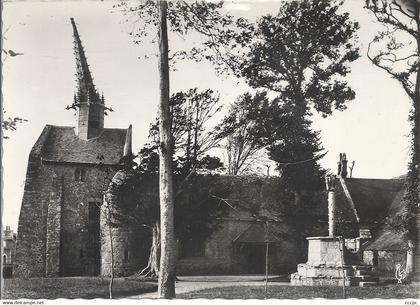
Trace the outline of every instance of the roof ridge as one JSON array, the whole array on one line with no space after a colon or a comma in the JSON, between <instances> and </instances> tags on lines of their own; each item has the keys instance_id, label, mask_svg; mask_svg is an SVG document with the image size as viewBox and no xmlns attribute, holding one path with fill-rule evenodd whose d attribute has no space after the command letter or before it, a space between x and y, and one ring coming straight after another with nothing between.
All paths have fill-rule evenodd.
<instances>
[{"instance_id":1,"label":"roof ridge","mask_svg":"<svg viewBox=\"0 0 420 305\"><path fill-rule=\"evenodd\" d=\"M53 127L56 128L60 128L64 129L66 128L73 129L76 127L72 126L55 125L53 124L46 124L45 126ZM122 130L127 131L128 128L103 128L103 130Z\"/></svg>"},{"instance_id":2,"label":"roof ridge","mask_svg":"<svg viewBox=\"0 0 420 305\"><path fill-rule=\"evenodd\" d=\"M65 126L59 125L47 124L44 126L47 126L57 128L76 128L73 126Z\"/></svg>"}]
</instances>

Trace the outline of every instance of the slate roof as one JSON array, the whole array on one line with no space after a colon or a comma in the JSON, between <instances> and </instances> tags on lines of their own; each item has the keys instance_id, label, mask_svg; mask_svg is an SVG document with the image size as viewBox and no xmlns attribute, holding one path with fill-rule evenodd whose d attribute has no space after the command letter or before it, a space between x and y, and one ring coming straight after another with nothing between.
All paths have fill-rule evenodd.
<instances>
[{"instance_id":1,"label":"slate roof","mask_svg":"<svg viewBox=\"0 0 420 305\"><path fill-rule=\"evenodd\" d=\"M266 210L273 206L284 206L287 200L285 195L286 189L284 182L280 177L273 176L267 177L244 175L220 175L219 180L229 191L229 196L230 200L227 201L233 208L230 215L233 218L239 218L249 220L255 220L256 216L268 217L271 219L275 219L276 217Z\"/></svg>"},{"instance_id":2,"label":"slate roof","mask_svg":"<svg viewBox=\"0 0 420 305\"><path fill-rule=\"evenodd\" d=\"M60 126L46 125L44 132L47 132L47 137L41 151L41 156L44 161L85 163L96 164L100 162L107 164L118 164L123 155L125 140L127 129L116 129L104 128L100 136L87 140L83 140L77 137L74 127L64 127ZM102 160L99 159L100 156L104 156Z\"/></svg>"},{"instance_id":3,"label":"slate roof","mask_svg":"<svg viewBox=\"0 0 420 305\"><path fill-rule=\"evenodd\" d=\"M402 233L397 232L389 228L387 228L380 231L377 237L365 244L363 247L364 250L384 250L391 251L404 251L406 246L406 242L403 237Z\"/></svg>"},{"instance_id":4,"label":"slate roof","mask_svg":"<svg viewBox=\"0 0 420 305\"><path fill-rule=\"evenodd\" d=\"M384 224L376 235L375 238L363 245L364 250L389 250L398 251L405 250L406 244L402 232L397 231L389 226L390 225ZM401 202L404 192L402 189L395 197L388 211L388 217L392 218L401 213L403 213L403 206Z\"/></svg>"},{"instance_id":5,"label":"slate roof","mask_svg":"<svg viewBox=\"0 0 420 305\"><path fill-rule=\"evenodd\" d=\"M358 214L361 223L379 222L387 216L394 200L398 194L403 189L404 179L357 179L351 178L349 179L344 179Z\"/></svg>"},{"instance_id":6,"label":"slate roof","mask_svg":"<svg viewBox=\"0 0 420 305\"><path fill-rule=\"evenodd\" d=\"M263 222L258 222L250 225L249 227L233 240L233 242L238 243L266 243L267 241L267 237L265 225ZM269 230L268 235L268 242L271 243L277 243L281 241L274 235L272 231Z\"/></svg>"}]
</instances>

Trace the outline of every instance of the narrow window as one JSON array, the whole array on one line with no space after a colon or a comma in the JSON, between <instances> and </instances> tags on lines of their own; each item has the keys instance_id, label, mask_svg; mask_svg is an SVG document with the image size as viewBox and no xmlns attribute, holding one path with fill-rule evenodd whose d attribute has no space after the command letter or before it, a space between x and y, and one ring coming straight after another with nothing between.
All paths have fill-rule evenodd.
<instances>
[{"instance_id":1,"label":"narrow window","mask_svg":"<svg viewBox=\"0 0 420 305\"><path fill-rule=\"evenodd\" d=\"M88 217L89 224L94 224L99 223L100 213L99 203L93 202L89 202L89 206Z\"/></svg>"},{"instance_id":2,"label":"narrow window","mask_svg":"<svg viewBox=\"0 0 420 305\"><path fill-rule=\"evenodd\" d=\"M129 252L126 248L124 251L124 261L128 261L129 259Z\"/></svg>"},{"instance_id":3,"label":"narrow window","mask_svg":"<svg viewBox=\"0 0 420 305\"><path fill-rule=\"evenodd\" d=\"M75 181L80 181L81 177L81 171L78 167L75 171L74 177L75 175Z\"/></svg>"},{"instance_id":4,"label":"narrow window","mask_svg":"<svg viewBox=\"0 0 420 305\"><path fill-rule=\"evenodd\" d=\"M79 258L82 259L84 258L84 251L81 249L79 253Z\"/></svg>"},{"instance_id":5,"label":"narrow window","mask_svg":"<svg viewBox=\"0 0 420 305\"><path fill-rule=\"evenodd\" d=\"M77 168L75 171L75 181L79 181L84 182L86 181L86 170L82 168L81 170L81 168Z\"/></svg>"},{"instance_id":6,"label":"narrow window","mask_svg":"<svg viewBox=\"0 0 420 305\"><path fill-rule=\"evenodd\" d=\"M6 255L3 255L3 264L6 264L7 263L7 259Z\"/></svg>"}]
</instances>

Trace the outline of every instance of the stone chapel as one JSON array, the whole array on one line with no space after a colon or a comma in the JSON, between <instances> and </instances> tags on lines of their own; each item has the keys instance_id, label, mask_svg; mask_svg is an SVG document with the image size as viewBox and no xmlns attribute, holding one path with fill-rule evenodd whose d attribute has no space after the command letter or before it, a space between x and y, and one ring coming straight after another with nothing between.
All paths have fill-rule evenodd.
<instances>
[{"instance_id":1,"label":"stone chapel","mask_svg":"<svg viewBox=\"0 0 420 305\"><path fill-rule=\"evenodd\" d=\"M16 253L17 267L16 274L27 276L51 276L98 275L100 268L100 247L99 236L100 204L102 200L102 191L119 167L120 159L131 153L131 126L125 129L117 128L104 128L104 115L108 109L94 84L87 60L75 22L71 18L74 40L74 53L76 58L77 76L77 87L72 108L77 109L77 119L76 126L58 126L46 125L31 151L29 157L23 198L18 227L19 240Z\"/></svg>"}]
</instances>

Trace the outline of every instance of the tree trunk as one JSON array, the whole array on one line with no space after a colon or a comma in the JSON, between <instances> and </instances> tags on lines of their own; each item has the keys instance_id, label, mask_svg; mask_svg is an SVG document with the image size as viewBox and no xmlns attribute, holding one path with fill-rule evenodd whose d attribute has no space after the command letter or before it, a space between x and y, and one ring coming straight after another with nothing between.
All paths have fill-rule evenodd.
<instances>
[{"instance_id":1,"label":"tree trunk","mask_svg":"<svg viewBox=\"0 0 420 305\"><path fill-rule=\"evenodd\" d=\"M161 241L161 252L159 273L158 286L158 298L175 298L175 263L174 216L173 186L172 175L172 164L173 146L171 127L171 120L169 102L169 73L168 50L167 21L167 2L164 0L160 0L158 5L159 15L159 58L160 92L159 115L160 122L159 129L160 134L159 175L160 207Z\"/></svg>"},{"instance_id":2,"label":"tree trunk","mask_svg":"<svg viewBox=\"0 0 420 305\"><path fill-rule=\"evenodd\" d=\"M110 223L108 223L109 234L111 251L111 257L110 276L110 280L108 290L109 288L109 298L112 299L113 297L112 293L113 291L114 273L114 252L113 241L112 228ZM111 213L109 213L110 220L111 222Z\"/></svg>"},{"instance_id":3,"label":"tree trunk","mask_svg":"<svg viewBox=\"0 0 420 305\"><path fill-rule=\"evenodd\" d=\"M416 81L414 91L414 119L413 152L413 162L412 166L415 171L414 176L416 180L415 182L416 192L415 194L416 202L412 203L415 204L415 210L417 213L416 222L417 228L417 232L420 225L418 212L420 205L420 62L418 59L417 64L417 70ZM420 13L418 5L416 11L416 15L417 31L420 35ZM420 54L420 37L418 34L417 43L417 53ZM418 258L418 254L414 256L412 252L413 260L413 268L418 268L418 262L414 262L414 257ZM417 247L419 235L417 239L413 245L413 250L419 249ZM408 254L407 252L407 266L408 264ZM411 271L415 271L414 269Z\"/></svg>"},{"instance_id":4,"label":"tree trunk","mask_svg":"<svg viewBox=\"0 0 420 305\"><path fill-rule=\"evenodd\" d=\"M304 228L300 225L296 227L296 232L297 240L299 240L299 249L302 249L302 251L298 251L297 260L299 262L303 262L305 259L306 254L307 250L306 250L304 245L305 245L304 241L306 237L305 235L304 237ZM297 190L293 190L294 196L294 204L295 210L299 210L299 209L301 205L301 192ZM300 215L296 215L293 217L297 217L300 218ZM301 220L298 221L301 223Z\"/></svg>"},{"instance_id":5,"label":"tree trunk","mask_svg":"<svg viewBox=\"0 0 420 305\"><path fill-rule=\"evenodd\" d=\"M103 214L104 212L106 225L108 230L110 250L110 281L108 286L109 298L112 299L113 297L114 270L114 245L112 224L114 221L113 212L114 197L110 194L106 194L104 197L104 209L106 210L102 211ZM105 244L108 240L104 240Z\"/></svg>"},{"instance_id":6,"label":"tree trunk","mask_svg":"<svg viewBox=\"0 0 420 305\"><path fill-rule=\"evenodd\" d=\"M156 220L155 224L152 229L152 242L150 255L149 259L150 265L150 271L153 277L154 276L159 277L160 257L161 245L160 241L161 237L160 232L160 222Z\"/></svg>"},{"instance_id":7,"label":"tree trunk","mask_svg":"<svg viewBox=\"0 0 420 305\"><path fill-rule=\"evenodd\" d=\"M420 61L417 61L417 72L414 93L414 152L413 157L415 163L413 164L416 170L417 178L417 200L420 200L420 189L419 185L420 181L420 137ZM418 7L416 13L417 31L419 35L417 39L417 53L420 54L420 12ZM419 204L419 202L416 203Z\"/></svg>"},{"instance_id":8,"label":"tree trunk","mask_svg":"<svg viewBox=\"0 0 420 305\"><path fill-rule=\"evenodd\" d=\"M147 266L142 270L138 274L146 277L157 278L158 278L159 274L160 254L161 249L160 246L160 238L161 240L160 231L160 223L158 219L154 224L151 231L152 235L152 240L149 257Z\"/></svg>"},{"instance_id":9,"label":"tree trunk","mask_svg":"<svg viewBox=\"0 0 420 305\"><path fill-rule=\"evenodd\" d=\"M408 246L406 260L406 271L408 276L412 274L414 270L414 245L412 241L408 241Z\"/></svg>"}]
</instances>

